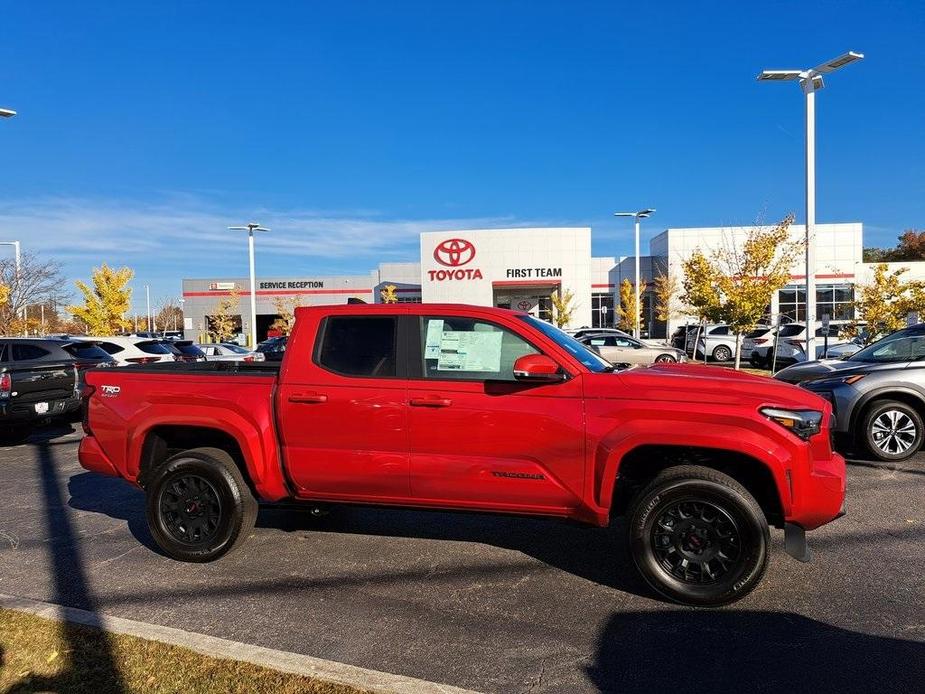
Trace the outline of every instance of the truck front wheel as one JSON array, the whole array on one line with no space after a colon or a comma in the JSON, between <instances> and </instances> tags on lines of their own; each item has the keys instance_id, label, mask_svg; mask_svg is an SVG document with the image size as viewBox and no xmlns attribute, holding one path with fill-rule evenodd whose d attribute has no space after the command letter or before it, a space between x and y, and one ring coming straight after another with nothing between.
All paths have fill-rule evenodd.
<instances>
[{"instance_id":1,"label":"truck front wheel","mask_svg":"<svg viewBox=\"0 0 925 694\"><path fill-rule=\"evenodd\" d=\"M642 576L655 591L676 602L698 606L715 606L733 602L745 596L760 582L767 565L769 542L768 524L760 506L745 488L729 476L709 468L697 466L676 466L663 471L640 493L634 503L629 526L629 540L633 559Z\"/></svg>"},{"instance_id":2,"label":"truck front wheel","mask_svg":"<svg viewBox=\"0 0 925 694\"><path fill-rule=\"evenodd\" d=\"M146 491L146 513L149 529L158 546L171 558L189 562L208 562L219 558L237 547L253 528L257 512L257 503L246 484L240 471L229 454L221 449L209 448L198 448L185 451L171 458L157 469Z\"/></svg>"}]
</instances>

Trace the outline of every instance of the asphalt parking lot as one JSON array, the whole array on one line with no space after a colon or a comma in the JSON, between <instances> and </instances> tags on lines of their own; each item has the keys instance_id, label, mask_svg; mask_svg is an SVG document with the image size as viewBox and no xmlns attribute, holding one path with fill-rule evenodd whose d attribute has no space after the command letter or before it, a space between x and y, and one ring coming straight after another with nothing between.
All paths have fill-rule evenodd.
<instances>
[{"instance_id":1,"label":"asphalt parking lot","mask_svg":"<svg viewBox=\"0 0 925 694\"><path fill-rule=\"evenodd\" d=\"M321 519L292 508L263 508L253 535L240 551L213 565L180 564L158 554L145 526L142 493L120 481L84 471L75 458L80 433L59 426L40 433L22 446L0 449L0 592L169 626L487 692L656 692L679 686L708 691L923 691L925 664L925 455L897 467L854 460L849 469L849 515L809 536L816 560L802 565L783 554L781 532L774 532L774 556L763 584L743 602L717 611L679 608L654 597L634 574L620 533L542 520L466 514L337 507Z\"/></svg>"}]
</instances>

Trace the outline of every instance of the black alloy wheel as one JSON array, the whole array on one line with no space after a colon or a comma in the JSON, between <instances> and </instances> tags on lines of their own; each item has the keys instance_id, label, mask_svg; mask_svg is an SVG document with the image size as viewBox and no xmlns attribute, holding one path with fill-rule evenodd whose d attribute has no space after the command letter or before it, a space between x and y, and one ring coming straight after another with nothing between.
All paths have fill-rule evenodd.
<instances>
[{"instance_id":1,"label":"black alloy wheel","mask_svg":"<svg viewBox=\"0 0 925 694\"><path fill-rule=\"evenodd\" d=\"M668 468L658 475L634 500L630 514L629 537L633 559L642 577L657 593L682 604L701 606L716 606L730 603L742 598L759 584L766 568L769 554L769 529L764 513L752 495L739 483L728 475L706 467L685 465Z\"/></svg>"},{"instance_id":2,"label":"black alloy wheel","mask_svg":"<svg viewBox=\"0 0 925 694\"><path fill-rule=\"evenodd\" d=\"M181 474L171 478L169 482L162 487L159 512L165 527L174 539L185 544L194 545L208 540L216 534L221 518L221 502L213 485L205 478L195 474Z\"/></svg>"},{"instance_id":3,"label":"black alloy wheel","mask_svg":"<svg viewBox=\"0 0 925 694\"><path fill-rule=\"evenodd\" d=\"M212 448L198 448L182 452L171 458L156 469L146 487L146 513L149 530L158 546L171 558L191 562L206 562L215 560L238 547L253 528L257 513L257 504L233 458L224 450Z\"/></svg>"}]
</instances>

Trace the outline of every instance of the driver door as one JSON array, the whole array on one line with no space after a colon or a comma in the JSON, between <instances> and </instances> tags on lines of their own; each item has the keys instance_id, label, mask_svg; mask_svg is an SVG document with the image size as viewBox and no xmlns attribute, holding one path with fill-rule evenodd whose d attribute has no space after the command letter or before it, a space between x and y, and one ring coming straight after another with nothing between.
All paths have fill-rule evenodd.
<instances>
[{"instance_id":1,"label":"driver door","mask_svg":"<svg viewBox=\"0 0 925 694\"><path fill-rule=\"evenodd\" d=\"M530 341L509 327L486 320L450 315L414 316L419 340L408 369L415 379L408 388L412 495L422 502L451 506L462 503L501 510L561 510L577 505L584 479L583 404L580 377L553 383L523 383L513 377L513 362L520 356L542 352Z\"/></svg>"}]
</instances>

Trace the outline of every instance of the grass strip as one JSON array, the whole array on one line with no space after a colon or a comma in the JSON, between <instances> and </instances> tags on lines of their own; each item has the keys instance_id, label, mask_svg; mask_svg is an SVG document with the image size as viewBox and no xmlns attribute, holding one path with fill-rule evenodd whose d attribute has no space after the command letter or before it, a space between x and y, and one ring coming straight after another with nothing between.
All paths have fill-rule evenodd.
<instances>
[{"instance_id":1,"label":"grass strip","mask_svg":"<svg viewBox=\"0 0 925 694\"><path fill-rule=\"evenodd\" d=\"M95 628L50 620L24 613L0 608L0 691L5 694L47 691L99 694L115 694L119 692L196 693L252 692L257 693L357 694L360 690L307 677L280 672L248 663L205 656L185 648L125 635L112 634Z\"/></svg>"}]
</instances>

